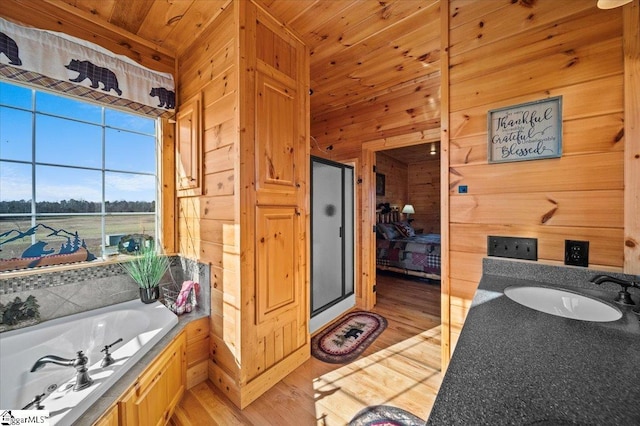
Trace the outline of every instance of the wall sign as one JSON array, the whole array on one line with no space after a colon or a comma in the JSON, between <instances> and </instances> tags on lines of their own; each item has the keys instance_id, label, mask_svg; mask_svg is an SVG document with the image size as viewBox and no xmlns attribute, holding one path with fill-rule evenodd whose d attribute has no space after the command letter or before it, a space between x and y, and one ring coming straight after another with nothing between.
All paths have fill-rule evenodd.
<instances>
[{"instance_id":1,"label":"wall sign","mask_svg":"<svg viewBox=\"0 0 640 426\"><path fill-rule=\"evenodd\" d=\"M562 153L562 96L537 101L488 111L488 163L508 162L561 157Z\"/></svg>"}]
</instances>

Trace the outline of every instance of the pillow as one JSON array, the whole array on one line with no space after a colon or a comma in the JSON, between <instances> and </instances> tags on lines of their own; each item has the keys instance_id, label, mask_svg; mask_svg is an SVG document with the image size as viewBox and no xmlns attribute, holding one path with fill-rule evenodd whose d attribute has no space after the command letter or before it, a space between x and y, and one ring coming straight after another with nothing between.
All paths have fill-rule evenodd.
<instances>
[{"instance_id":1,"label":"pillow","mask_svg":"<svg viewBox=\"0 0 640 426\"><path fill-rule=\"evenodd\" d=\"M412 227L408 222L395 222L394 224L399 233L406 238L410 238L416 236L415 231Z\"/></svg>"},{"instance_id":2,"label":"pillow","mask_svg":"<svg viewBox=\"0 0 640 426\"><path fill-rule=\"evenodd\" d=\"M384 239L391 240L400 238L401 234L393 224L383 223L378 223L377 228L380 232Z\"/></svg>"}]
</instances>

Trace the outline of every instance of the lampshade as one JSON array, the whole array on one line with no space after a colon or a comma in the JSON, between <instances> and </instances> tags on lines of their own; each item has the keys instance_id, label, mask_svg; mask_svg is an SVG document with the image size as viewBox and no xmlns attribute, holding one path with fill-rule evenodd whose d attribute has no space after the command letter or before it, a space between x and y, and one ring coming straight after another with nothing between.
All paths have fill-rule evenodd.
<instances>
[{"instance_id":1,"label":"lampshade","mask_svg":"<svg viewBox=\"0 0 640 426\"><path fill-rule=\"evenodd\" d=\"M597 5L598 8L603 9L612 9L626 4L631 2L633 0L598 0Z\"/></svg>"},{"instance_id":2,"label":"lampshade","mask_svg":"<svg viewBox=\"0 0 640 426\"><path fill-rule=\"evenodd\" d=\"M431 144L430 155L436 155L437 153L436 147L436 143L434 142Z\"/></svg>"},{"instance_id":3,"label":"lampshade","mask_svg":"<svg viewBox=\"0 0 640 426\"><path fill-rule=\"evenodd\" d=\"M403 207L402 212L402 213L407 214L415 214L415 211L413 205L407 204Z\"/></svg>"}]
</instances>

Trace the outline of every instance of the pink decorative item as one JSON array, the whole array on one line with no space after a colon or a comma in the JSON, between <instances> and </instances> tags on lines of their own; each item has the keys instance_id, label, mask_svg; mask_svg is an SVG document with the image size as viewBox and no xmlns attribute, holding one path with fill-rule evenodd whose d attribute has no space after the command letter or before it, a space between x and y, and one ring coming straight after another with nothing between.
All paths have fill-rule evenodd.
<instances>
[{"instance_id":1,"label":"pink decorative item","mask_svg":"<svg viewBox=\"0 0 640 426\"><path fill-rule=\"evenodd\" d=\"M164 300L164 304L175 313L178 315L191 312L197 305L197 299L200 290L200 286L197 282L190 281L184 281L180 290L176 291L166 288L163 289Z\"/></svg>"}]
</instances>

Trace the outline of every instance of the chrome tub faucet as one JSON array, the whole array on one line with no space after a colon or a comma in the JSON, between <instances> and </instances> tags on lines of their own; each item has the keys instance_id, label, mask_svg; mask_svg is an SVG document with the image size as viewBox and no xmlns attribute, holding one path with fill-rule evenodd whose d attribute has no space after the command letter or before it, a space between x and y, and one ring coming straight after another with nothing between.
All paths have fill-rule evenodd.
<instances>
[{"instance_id":1,"label":"chrome tub faucet","mask_svg":"<svg viewBox=\"0 0 640 426\"><path fill-rule=\"evenodd\" d=\"M88 362L88 358L82 351L78 351L75 359L67 359L54 355L47 355L40 358L36 361L30 371L34 372L43 368L46 364L50 363L63 366L73 366L76 370L76 382L73 388L74 391L78 391L87 388L93 383L93 379L89 375L87 367Z\"/></svg>"}]
</instances>

